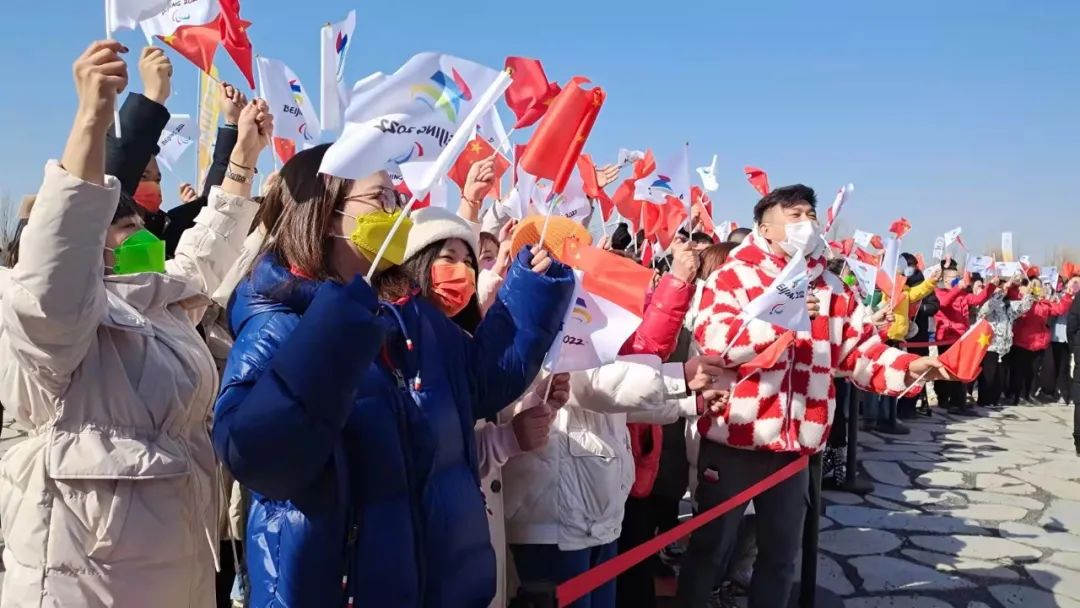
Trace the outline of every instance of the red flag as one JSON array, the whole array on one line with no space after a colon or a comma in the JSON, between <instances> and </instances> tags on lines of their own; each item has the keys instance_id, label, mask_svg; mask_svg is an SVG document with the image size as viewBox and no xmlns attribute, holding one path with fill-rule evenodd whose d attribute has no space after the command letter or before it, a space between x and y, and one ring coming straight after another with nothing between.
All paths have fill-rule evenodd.
<instances>
[{"instance_id":1,"label":"red flag","mask_svg":"<svg viewBox=\"0 0 1080 608\"><path fill-rule=\"evenodd\" d=\"M911 229L911 223L905 218L901 217L890 225L889 231L898 239L902 239Z\"/></svg>"},{"instance_id":2,"label":"red flag","mask_svg":"<svg viewBox=\"0 0 1080 608\"><path fill-rule=\"evenodd\" d=\"M683 224L688 216L686 209L682 201L673 197L667 197L664 205L644 204L645 214L644 227L646 238L656 242L662 250L668 250L678 230Z\"/></svg>"},{"instance_id":3,"label":"red flag","mask_svg":"<svg viewBox=\"0 0 1080 608\"><path fill-rule=\"evenodd\" d=\"M287 163L296 153L296 145L294 141L290 139L278 137L273 137L273 143L275 151L282 164Z\"/></svg>"},{"instance_id":4,"label":"red flag","mask_svg":"<svg viewBox=\"0 0 1080 608\"><path fill-rule=\"evenodd\" d=\"M252 46L245 30L252 24L240 18L240 5L239 0L219 0L221 12L219 16L221 20L221 43L247 80L250 88L255 89L253 73L253 55Z\"/></svg>"},{"instance_id":5,"label":"red flag","mask_svg":"<svg viewBox=\"0 0 1080 608\"><path fill-rule=\"evenodd\" d=\"M745 166L744 169L749 183L763 196L767 195L770 191L770 189L766 172L758 168L750 166Z\"/></svg>"},{"instance_id":6,"label":"red flag","mask_svg":"<svg viewBox=\"0 0 1080 608\"><path fill-rule=\"evenodd\" d=\"M744 375L754 370L768 370L775 366L780 357L794 341L795 337L794 331L788 330L783 333L769 346L740 368L740 375Z\"/></svg>"},{"instance_id":7,"label":"red flag","mask_svg":"<svg viewBox=\"0 0 1080 608\"><path fill-rule=\"evenodd\" d=\"M221 41L221 16L219 15L210 22L202 25L182 26L178 27L171 35L157 37L204 72L210 74L218 43Z\"/></svg>"},{"instance_id":8,"label":"red flag","mask_svg":"<svg viewBox=\"0 0 1080 608\"><path fill-rule=\"evenodd\" d=\"M606 96L600 86L586 91L580 86L589 81L582 77L574 77L553 101L547 113L536 129L526 149L519 162L522 168L531 175L552 180L554 193L562 193L571 172L576 166L578 159Z\"/></svg>"},{"instance_id":9,"label":"red flag","mask_svg":"<svg viewBox=\"0 0 1080 608\"><path fill-rule=\"evenodd\" d=\"M645 302L645 295L652 283L653 273L632 260L598 248L582 244L574 237L564 240L560 261L584 273L583 284L584 289L640 316L644 314Z\"/></svg>"},{"instance_id":10,"label":"red flag","mask_svg":"<svg viewBox=\"0 0 1080 608\"><path fill-rule=\"evenodd\" d=\"M854 254L857 260L864 263L869 264L876 267L881 265L881 255L873 255L857 247L854 250Z\"/></svg>"},{"instance_id":11,"label":"red flag","mask_svg":"<svg viewBox=\"0 0 1080 608\"><path fill-rule=\"evenodd\" d=\"M693 216L698 222L702 231L706 232L711 235L715 233L715 226L712 217L712 204L707 194L699 187L695 185L691 189L692 212Z\"/></svg>"},{"instance_id":12,"label":"red flag","mask_svg":"<svg viewBox=\"0 0 1080 608\"><path fill-rule=\"evenodd\" d=\"M545 114L552 102L561 90L557 83L549 82L539 60L517 57L507 57L505 66L513 78L513 82L504 94L507 105L515 114L517 121L514 128L521 128L533 125Z\"/></svg>"},{"instance_id":13,"label":"red flag","mask_svg":"<svg viewBox=\"0 0 1080 608\"><path fill-rule=\"evenodd\" d=\"M578 161L578 169L584 183L584 191L587 196L598 201L600 205L603 221L609 221L614 205L610 198L602 188L598 184L595 165L589 154L581 154Z\"/></svg>"},{"instance_id":14,"label":"red flag","mask_svg":"<svg viewBox=\"0 0 1080 608\"><path fill-rule=\"evenodd\" d=\"M962 337L940 356L939 360L950 374L957 380L963 382L971 382L979 375L981 363L992 341L994 333L988 322L984 319L972 326Z\"/></svg>"},{"instance_id":15,"label":"red flag","mask_svg":"<svg viewBox=\"0 0 1080 608\"><path fill-rule=\"evenodd\" d=\"M429 193L422 199L413 204L412 210L416 210L429 207L431 203L431 194ZM412 197L412 192L403 180L394 185L394 189L404 194L411 199Z\"/></svg>"},{"instance_id":16,"label":"red flag","mask_svg":"<svg viewBox=\"0 0 1080 608\"><path fill-rule=\"evenodd\" d=\"M922 253L918 253L915 255L919 270L925 270L926 268L925 262Z\"/></svg>"},{"instance_id":17,"label":"red flag","mask_svg":"<svg viewBox=\"0 0 1080 608\"><path fill-rule=\"evenodd\" d=\"M655 160L651 150L646 151L645 156L634 163L632 176L622 182L616 192L613 200L618 211L634 229L635 234L642 229L641 220L644 213L643 206L649 204L634 199L635 182L654 172L656 168Z\"/></svg>"},{"instance_id":18,"label":"red flag","mask_svg":"<svg viewBox=\"0 0 1080 608\"><path fill-rule=\"evenodd\" d=\"M495 198L501 198L501 190L500 185L502 176L506 172L510 165L509 161L500 154L496 154L494 147L482 137L476 136L473 141L468 144L458 157L454 164L446 175L460 188L464 188L469 170L477 162L495 156L494 173L494 182L488 192L484 192L484 197L493 194Z\"/></svg>"}]
</instances>

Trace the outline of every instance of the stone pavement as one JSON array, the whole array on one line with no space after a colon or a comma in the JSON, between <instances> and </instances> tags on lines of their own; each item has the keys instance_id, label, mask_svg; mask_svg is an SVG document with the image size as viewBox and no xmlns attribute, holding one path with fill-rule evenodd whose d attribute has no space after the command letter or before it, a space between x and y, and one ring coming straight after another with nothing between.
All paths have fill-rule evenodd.
<instances>
[{"instance_id":1,"label":"stone pavement","mask_svg":"<svg viewBox=\"0 0 1080 608\"><path fill-rule=\"evenodd\" d=\"M912 434L904 436L860 433L862 471L876 486L866 497L826 491L826 515L821 519L819 584L844 597L846 608L1080 608L1080 464L1072 440L1072 408L1060 405L1018 406L992 412L979 408L980 417L952 417L934 407L934 417L909 420Z\"/></svg>"}]
</instances>

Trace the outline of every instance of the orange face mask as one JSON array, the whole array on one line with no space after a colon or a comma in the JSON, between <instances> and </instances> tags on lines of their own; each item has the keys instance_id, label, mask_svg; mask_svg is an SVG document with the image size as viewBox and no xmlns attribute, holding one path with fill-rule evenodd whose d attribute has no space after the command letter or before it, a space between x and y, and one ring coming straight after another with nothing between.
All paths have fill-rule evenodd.
<instances>
[{"instance_id":1,"label":"orange face mask","mask_svg":"<svg viewBox=\"0 0 1080 608\"><path fill-rule=\"evenodd\" d=\"M155 213L160 210L162 203L162 195L159 183L151 181L140 181L132 198L142 207L148 211Z\"/></svg>"},{"instance_id":2,"label":"orange face mask","mask_svg":"<svg viewBox=\"0 0 1080 608\"><path fill-rule=\"evenodd\" d=\"M435 263L431 268L432 292L431 296L440 310L449 317L454 317L462 311L476 292L476 278L474 270L464 263Z\"/></svg>"}]
</instances>

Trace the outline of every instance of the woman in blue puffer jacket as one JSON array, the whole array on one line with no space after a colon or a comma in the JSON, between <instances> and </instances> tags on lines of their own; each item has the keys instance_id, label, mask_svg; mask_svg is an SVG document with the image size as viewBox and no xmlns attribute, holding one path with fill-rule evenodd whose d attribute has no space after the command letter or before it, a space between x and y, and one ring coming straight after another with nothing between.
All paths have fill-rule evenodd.
<instances>
[{"instance_id":1,"label":"woman in blue puffer jacket","mask_svg":"<svg viewBox=\"0 0 1080 608\"><path fill-rule=\"evenodd\" d=\"M403 204L384 171L353 181L317 174L326 145L299 153L281 171L282 214L251 274L238 285L228 312L235 340L216 407L213 435L216 452L234 476L254 493L246 536L253 608L360 606L415 607L486 607L494 593L495 565L478 478L473 428L477 419L491 417L519 397L531 383L558 329L573 287L572 273L542 252L520 252L495 303L471 338L428 301L413 294L390 302L379 301L380 286L400 285L408 219L391 242L372 288L361 279Z\"/></svg>"}]
</instances>

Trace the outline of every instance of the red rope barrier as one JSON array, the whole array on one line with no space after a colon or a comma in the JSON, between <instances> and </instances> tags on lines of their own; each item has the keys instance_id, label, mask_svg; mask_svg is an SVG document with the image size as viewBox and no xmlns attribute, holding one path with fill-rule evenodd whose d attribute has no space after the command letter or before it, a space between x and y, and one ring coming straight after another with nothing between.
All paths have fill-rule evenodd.
<instances>
[{"instance_id":1,"label":"red rope barrier","mask_svg":"<svg viewBox=\"0 0 1080 608\"><path fill-rule=\"evenodd\" d=\"M556 592L560 608L564 608L656 553L669 544L689 534L722 515L796 474L808 466L809 456L804 455L774 473L759 481L747 489L672 529L565 582L557 587Z\"/></svg>"}]
</instances>

